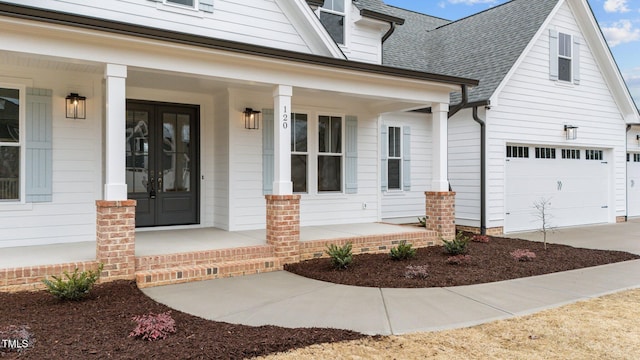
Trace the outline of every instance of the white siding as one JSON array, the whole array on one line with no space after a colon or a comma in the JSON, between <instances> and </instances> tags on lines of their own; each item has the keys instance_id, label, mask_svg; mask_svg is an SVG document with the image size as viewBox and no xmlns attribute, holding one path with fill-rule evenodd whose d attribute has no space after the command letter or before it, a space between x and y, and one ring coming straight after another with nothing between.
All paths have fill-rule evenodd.
<instances>
[{"instance_id":1,"label":"white siding","mask_svg":"<svg viewBox=\"0 0 640 360\"><path fill-rule=\"evenodd\" d=\"M347 46L341 47L348 59L351 60L377 64L381 64L382 60L382 35L390 28L388 24L360 17L358 9L353 5L350 19L361 19L358 21L352 21L347 32Z\"/></svg>"},{"instance_id":2,"label":"white siding","mask_svg":"<svg viewBox=\"0 0 640 360\"><path fill-rule=\"evenodd\" d=\"M64 243L95 240L96 213L95 200L99 198L101 191L101 177L102 111L99 100L102 96L101 89L101 76L95 73L47 72L31 68L24 68L3 64L0 71L0 78L6 77L21 78L32 83L33 87L53 90L53 194L52 202L19 204L0 203L0 247L24 246L54 243ZM83 120L65 119L64 97L68 95L70 88L88 97L87 112L87 119ZM69 84L69 79L73 79L73 84Z\"/></svg>"},{"instance_id":3,"label":"white siding","mask_svg":"<svg viewBox=\"0 0 640 360\"><path fill-rule=\"evenodd\" d=\"M273 0L250 1L238 0L215 0L213 14L148 0L113 0L91 1L82 0L48 1L44 7L41 0L21 0L12 2L19 4L45 8L58 11L107 19L175 31L289 50L309 53L311 51L284 13Z\"/></svg>"},{"instance_id":4,"label":"white siding","mask_svg":"<svg viewBox=\"0 0 640 360\"><path fill-rule=\"evenodd\" d=\"M548 27L536 41L535 45L498 96L498 104L487 113L488 149L488 187L489 227L502 226L504 217L505 175L505 143L542 144L588 148L610 149L612 154L609 193L610 221L615 221L615 215L622 216L625 212L625 123L603 78L588 45L580 34L580 30L568 6L564 4ZM549 81L549 28L562 32L580 36L582 43L580 50L581 80L580 85L567 84ZM563 124L578 126L578 138L572 141L566 140L563 128Z\"/></svg>"},{"instance_id":5,"label":"white siding","mask_svg":"<svg viewBox=\"0 0 640 360\"><path fill-rule=\"evenodd\" d=\"M451 189L456 192L455 203L457 225L480 227L480 161L481 157L480 140L480 125L472 119L472 109L466 109L461 111L448 121L448 135L449 139L448 154L448 172ZM485 113L484 108L479 110L479 117L484 119Z\"/></svg>"},{"instance_id":6,"label":"white siding","mask_svg":"<svg viewBox=\"0 0 640 360\"><path fill-rule=\"evenodd\" d=\"M383 125L390 126L411 126L411 191L382 191L382 219L391 221L395 218L405 219L412 222L417 222L417 217L425 216L425 191L429 190L431 182L432 144L431 115L407 113L393 113L384 115L382 119Z\"/></svg>"}]
</instances>

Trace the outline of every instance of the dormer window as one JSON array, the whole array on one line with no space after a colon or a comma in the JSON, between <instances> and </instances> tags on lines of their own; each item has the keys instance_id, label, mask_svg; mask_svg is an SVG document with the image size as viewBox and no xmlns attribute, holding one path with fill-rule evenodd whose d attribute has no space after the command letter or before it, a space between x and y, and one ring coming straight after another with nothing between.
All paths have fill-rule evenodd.
<instances>
[{"instance_id":1,"label":"dormer window","mask_svg":"<svg viewBox=\"0 0 640 360\"><path fill-rule=\"evenodd\" d=\"M167 4L168 3L183 5L193 7L194 5L194 0L166 0Z\"/></svg>"},{"instance_id":2,"label":"dormer window","mask_svg":"<svg viewBox=\"0 0 640 360\"><path fill-rule=\"evenodd\" d=\"M345 44L345 0L324 0L324 4L319 10L320 21L337 44Z\"/></svg>"}]
</instances>

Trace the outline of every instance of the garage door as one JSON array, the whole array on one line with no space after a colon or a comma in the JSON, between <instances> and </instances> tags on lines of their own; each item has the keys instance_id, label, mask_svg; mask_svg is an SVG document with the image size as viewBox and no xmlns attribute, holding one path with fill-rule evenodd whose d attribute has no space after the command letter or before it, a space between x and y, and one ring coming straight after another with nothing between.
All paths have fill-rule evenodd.
<instances>
[{"instance_id":1,"label":"garage door","mask_svg":"<svg viewBox=\"0 0 640 360\"><path fill-rule=\"evenodd\" d=\"M628 185L627 189L628 201L628 216L633 217L640 216L640 153L629 153L627 159L627 166Z\"/></svg>"},{"instance_id":2,"label":"garage door","mask_svg":"<svg viewBox=\"0 0 640 360\"><path fill-rule=\"evenodd\" d=\"M541 228L541 222L534 204L542 199L549 199L549 208L547 212L548 223L553 227L558 227L602 223L607 222L609 214L608 204L609 180L608 172L609 167L603 150L510 145L506 146L506 167L505 232L536 230Z\"/></svg>"}]
</instances>

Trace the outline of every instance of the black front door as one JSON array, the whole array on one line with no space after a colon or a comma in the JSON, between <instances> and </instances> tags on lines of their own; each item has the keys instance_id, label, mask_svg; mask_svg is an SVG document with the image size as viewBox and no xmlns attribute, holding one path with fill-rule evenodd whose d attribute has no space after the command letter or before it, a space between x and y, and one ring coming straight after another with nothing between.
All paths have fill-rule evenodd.
<instances>
[{"instance_id":1,"label":"black front door","mask_svg":"<svg viewBox=\"0 0 640 360\"><path fill-rule=\"evenodd\" d=\"M126 179L128 190L128 198L137 200L136 215L136 227L199 224L199 146L198 141L199 129L199 107L194 105L160 103L132 100L128 100L126 115Z\"/></svg>"}]
</instances>

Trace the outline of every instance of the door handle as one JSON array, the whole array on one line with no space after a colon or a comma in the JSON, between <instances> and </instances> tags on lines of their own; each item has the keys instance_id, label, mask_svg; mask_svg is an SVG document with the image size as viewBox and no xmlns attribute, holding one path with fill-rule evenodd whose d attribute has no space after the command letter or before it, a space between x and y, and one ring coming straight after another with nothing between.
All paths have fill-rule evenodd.
<instances>
[{"instance_id":1,"label":"door handle","mask_svg":"<svg viewBox=\"0 0 640 360\"><path fill-rule=\"evenodd\" d=\"M151 199L155 199L156 197L156 191L154 187L154 183L155 184L153 176L150 177L149 186L150 186L149 193L149 198Z\"/></svg>"},{"instance_id":2,"label":"door handle","mask_svg":"<svg viewBox=\"0 0 640 360\"><path fill-rule=\"evenodd\" d=\"M562 190L563 185L562 181L557 181L557 190L560 191Z\"/></svg>"}]
</instances>

